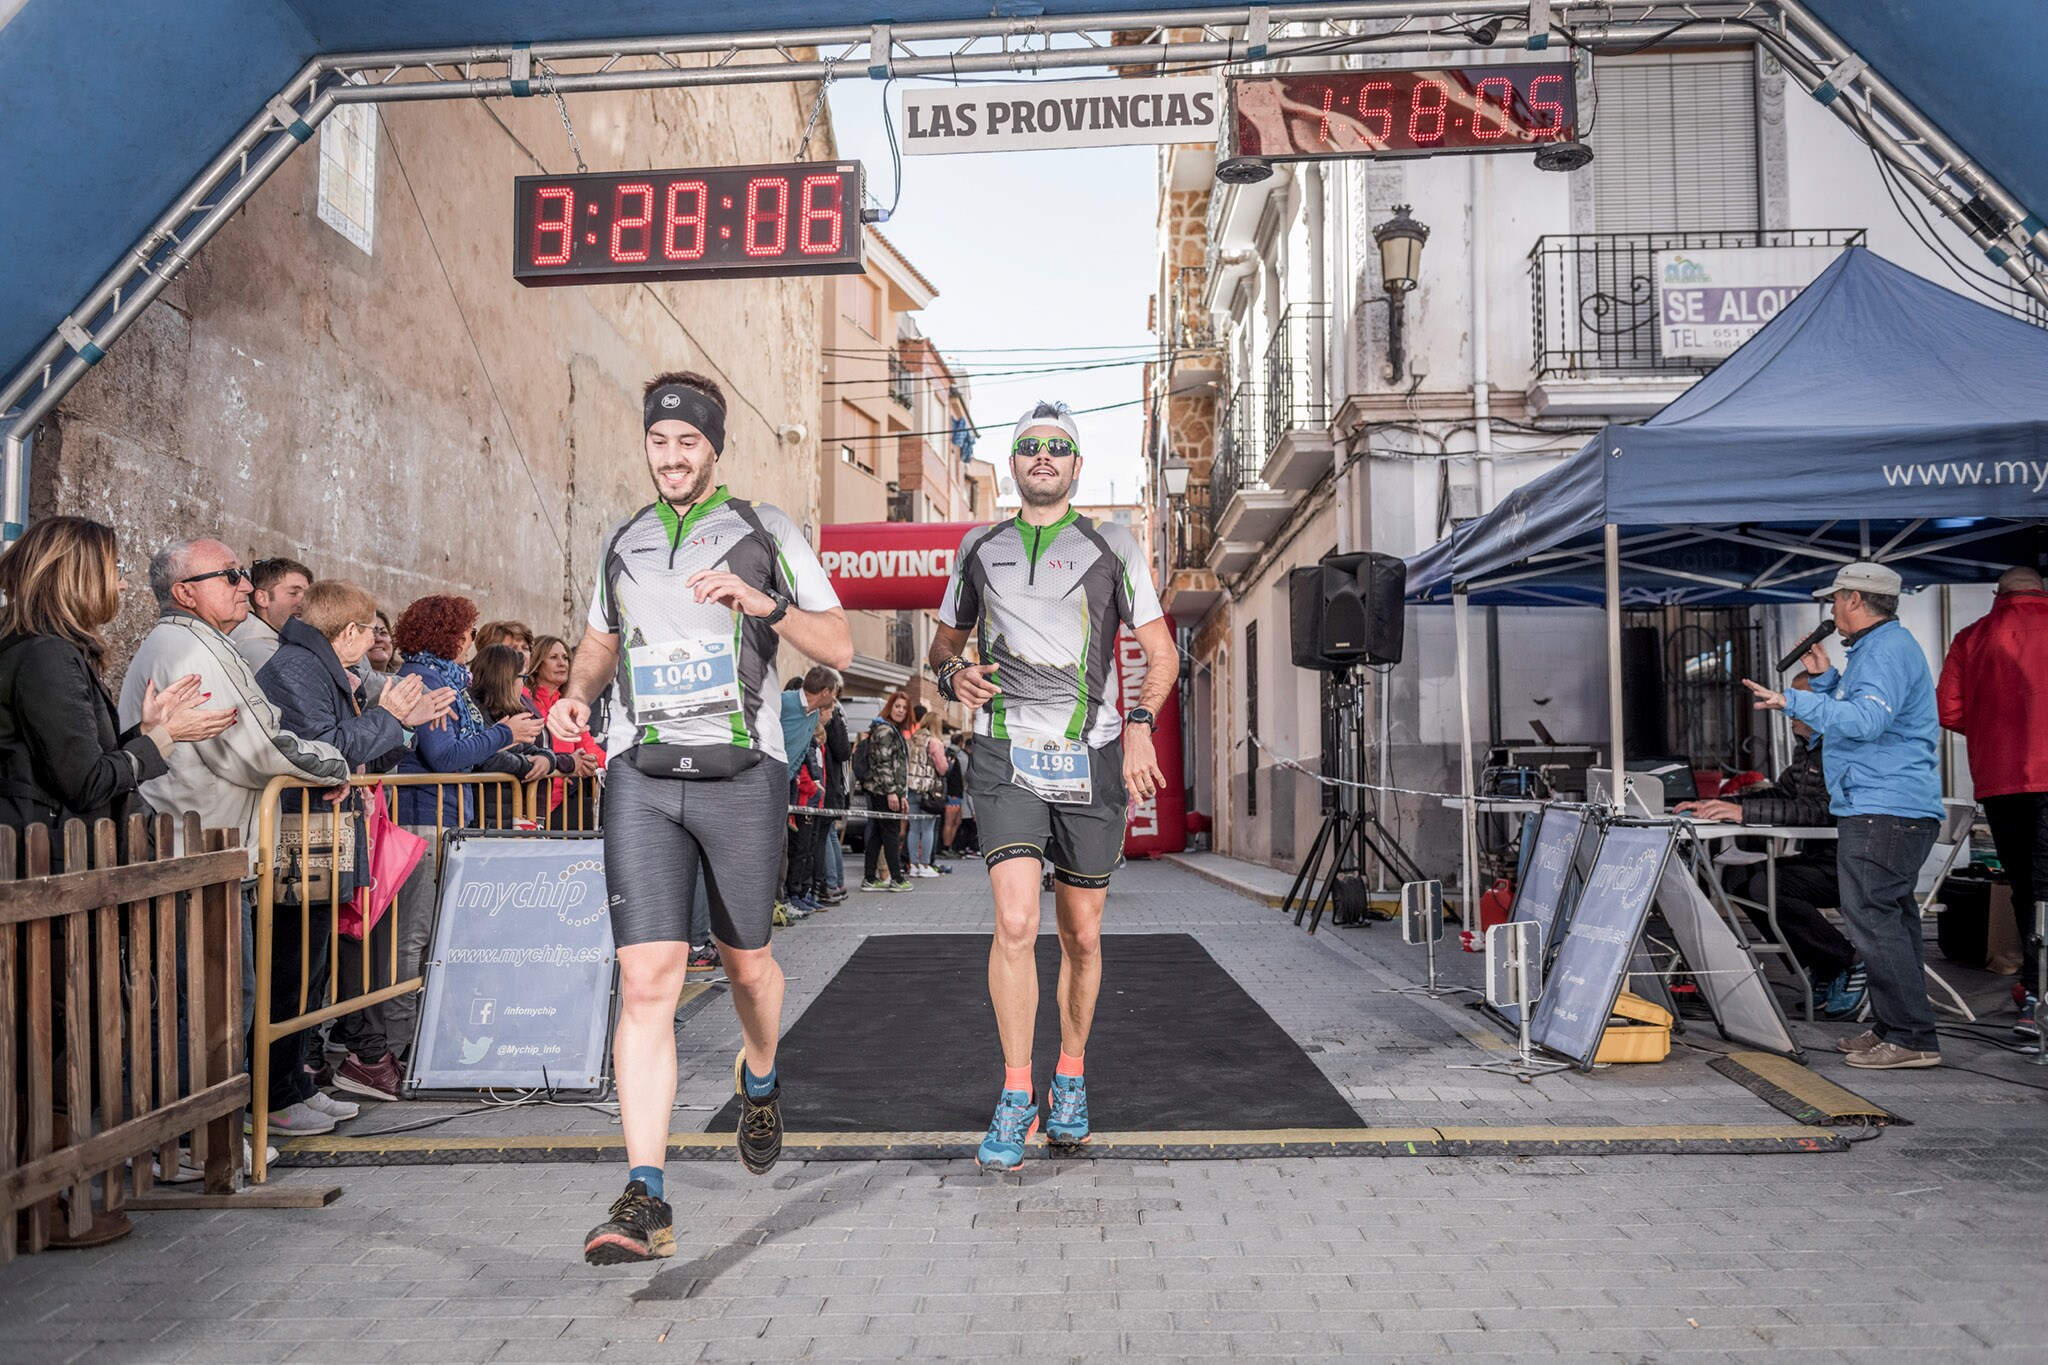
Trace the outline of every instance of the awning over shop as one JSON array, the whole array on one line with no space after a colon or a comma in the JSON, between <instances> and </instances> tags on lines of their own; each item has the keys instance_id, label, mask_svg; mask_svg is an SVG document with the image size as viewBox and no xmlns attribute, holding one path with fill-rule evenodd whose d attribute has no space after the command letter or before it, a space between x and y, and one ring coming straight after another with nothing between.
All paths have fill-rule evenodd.
<instances>
[{"instance_id":1,"label":"awning over shop","mask_svg":"<svg viewBox=\"0 0 2048 1365\"><path fill-rule=\"evenodd\" d=\"M1410 599L1443 602L1462 584L1474 603L1596 605L1605 602L1602 528L1620 526L1621 584L1627 602L1725 603L1803 599L1843 561L1874 557L1894 565L1910 585L1989 581L2014 563L2034 560L2048 519L2048 331L1943 288L1864 249L1850 249L1726 362L1643 425L1609 427L1570 458L1408 562Z\"/></svg>"}]
</instances>

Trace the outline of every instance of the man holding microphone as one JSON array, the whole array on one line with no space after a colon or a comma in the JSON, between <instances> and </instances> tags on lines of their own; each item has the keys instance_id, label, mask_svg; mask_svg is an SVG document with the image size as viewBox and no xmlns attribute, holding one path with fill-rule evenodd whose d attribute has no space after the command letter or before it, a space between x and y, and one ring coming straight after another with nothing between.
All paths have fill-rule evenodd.
<instances>
[{"instance_id":1,"label":"man holding microphone","mask_svg":"<svg viewBox=\"0 0 2048 1365\"><path fill-rule=\"evenodd\" d=\"M1896 619L1902 580L1896 572L1874 562L1846 564L1816 597L1830 602L1849 657L1839 672L1822 644L1810 646L1800 663L1811 676L1811 691L1776 692L1745 678L1758 710L1784 710L1826 738L1823 761L1831 808L1837 819L1840 906L1850 938L1864 962L1875 1024L1872 1030L1836 1044L1852 1067L1871 1069L1929 1068L1941 1064L1935 1022L1926 995L1920 914L1915 894L1918 873L1932 850L1943 816L1936 742L1938 729L1933 678L1919 645Z\"/></svg>"}]
</instances>

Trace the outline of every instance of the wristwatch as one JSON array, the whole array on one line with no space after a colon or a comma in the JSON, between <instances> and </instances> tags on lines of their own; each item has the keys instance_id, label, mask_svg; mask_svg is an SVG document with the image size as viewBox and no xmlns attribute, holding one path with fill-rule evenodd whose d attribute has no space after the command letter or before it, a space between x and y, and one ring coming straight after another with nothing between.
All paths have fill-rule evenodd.
<instances>
[{"instance_id":1,"label":"wristwatch","mask_svg":"<svg viewBox=\"0 0 2048 1365\"><path fill-rule=\"evenodd\" d=\"M1156 730L1156 717L1150 709L1142 706L1131 708L1125 715L1123 724L1127 727L1133 723L1140 723L1145 725L1150 729Z\"/></svg>"},{"instance_id":2,"label":"wristwatch","mask_svg":"<svg viewBox=\"0 0 2048 1365\"><path fill-rule=\"evenodd\" d=\"M774 609L762 619L765 624L772 626L780 622L791 608L792 602L790 598L771 588L767 590Z\"/></svg>"}]
</instances>

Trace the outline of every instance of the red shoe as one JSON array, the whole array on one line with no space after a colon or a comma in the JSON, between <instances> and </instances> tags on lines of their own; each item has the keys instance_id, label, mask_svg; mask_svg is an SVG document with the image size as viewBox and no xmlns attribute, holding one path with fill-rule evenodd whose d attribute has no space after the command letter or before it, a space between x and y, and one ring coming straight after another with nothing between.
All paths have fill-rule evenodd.
<instances>
[{"instance_id":1,"label":"red shoe","mask_svg":"<svg viewBox=\"0 0 2048 1365\"><path fill-rule=\"evenodd\" d=\"M395 1054L387 1053L375 1063L365 1064L352 1053L334 1073L334 1085L336 1089L384 1101L400 1101L403 1075Z\"/></svg>"}]
</instances>

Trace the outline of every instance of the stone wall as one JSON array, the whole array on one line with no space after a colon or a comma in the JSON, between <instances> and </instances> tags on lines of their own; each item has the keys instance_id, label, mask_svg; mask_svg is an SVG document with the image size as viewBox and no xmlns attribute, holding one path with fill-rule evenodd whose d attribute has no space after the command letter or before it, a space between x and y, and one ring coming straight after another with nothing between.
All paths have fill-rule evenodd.
<instances>
[{"instance_id":1,"label":"stone wall","mask_svg":"<svg viewBox=\"0 0 2048 1365\"><path fill-rule=\"evenodd\" d=\"M512 177L575 168L553 103L540 98L390 105L377 125L374 246L367 255L316 216L317 138L289 161L63 404L35 443L31 512L90 515L117 527L135 588L113 633L122 660L154 616L141 569L152 549L176 535L217 534L248 559L281 552L367 587L394 614L417 595L444 590L474 596L487 617L519 616L541 631L579 634L605 526L649 499L638 409L642 382L664 368L699 368L725 386L731 411L721 477L740 494L780 505L803 525L817 521L820 325L827 281L807 279L525 289L510 278ZM811 87L754 86L573 97L569 106L593 170L785 161L802 133ZM788 447L776 435L783 424L803 424L808 443Z\"/></svg>"}]
</instances>

